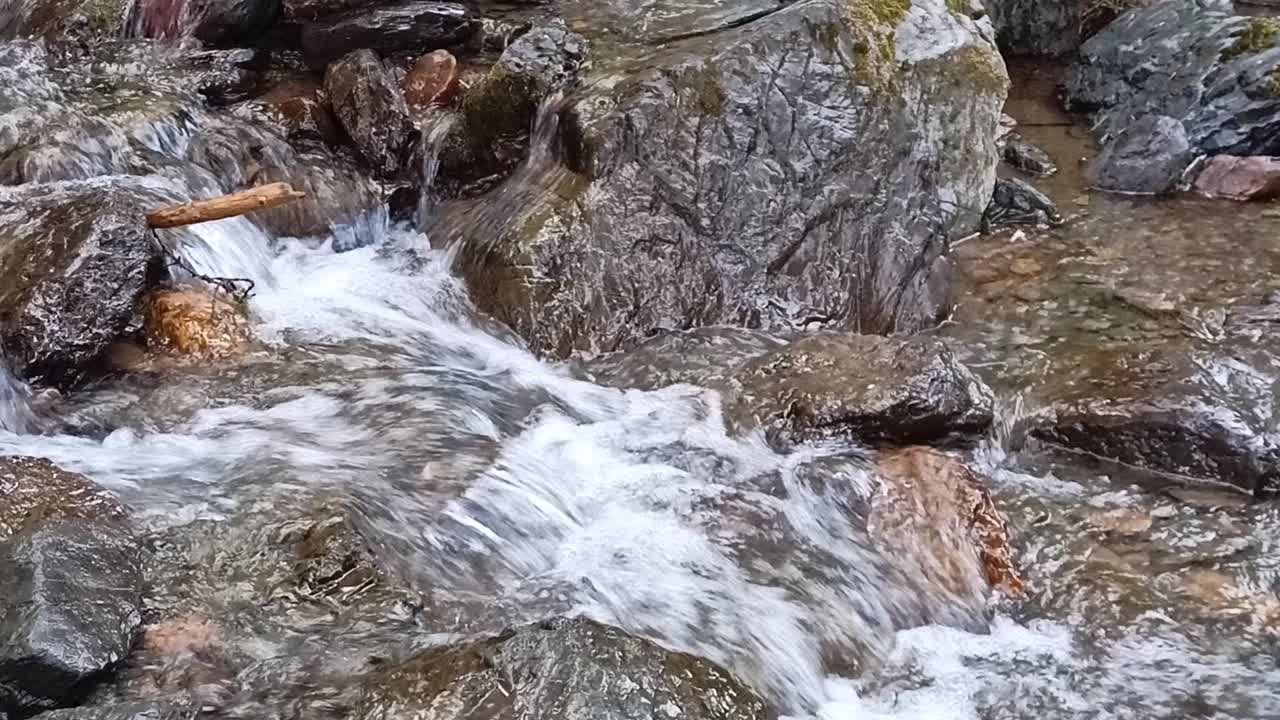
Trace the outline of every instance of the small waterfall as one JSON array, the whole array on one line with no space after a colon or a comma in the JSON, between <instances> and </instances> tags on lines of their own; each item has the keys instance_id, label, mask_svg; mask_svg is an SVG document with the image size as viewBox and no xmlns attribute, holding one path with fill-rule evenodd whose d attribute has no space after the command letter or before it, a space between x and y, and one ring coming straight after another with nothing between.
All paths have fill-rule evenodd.
<instances>
[{"instance_id":1,"label":"small waterfall","mask_svg":"<svg viewBox=\"0 0 1280 720\"><path fill-rule=\"evenodd\" d=\"M456 116L451 113L439 112L431 115L422 122L420 128L421 143L420 150L422 160L419 201L416 216L416 226L420 228L429 227L435 218L437 199L434 192L434 185L439 171L441 150L448 134L456 122Z\"/></svg>"},{"instance_id":2,"label":"small waterfall","mask_svg":"<svg viewBox=\"0 0 1280 720\"><path fill-rule=\"evenodd\" d=\"M29 432L34 426L34 415L30 406L30 389L10 371L4 358L0 355L0 432L20 433Z\"/></svg>"}]
</instances>

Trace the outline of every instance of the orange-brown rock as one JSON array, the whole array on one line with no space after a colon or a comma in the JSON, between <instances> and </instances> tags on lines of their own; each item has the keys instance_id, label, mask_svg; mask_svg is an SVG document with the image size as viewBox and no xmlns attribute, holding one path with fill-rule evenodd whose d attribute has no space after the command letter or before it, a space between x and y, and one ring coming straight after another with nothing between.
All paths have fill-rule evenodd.
<instances>
[{"instance_id":1,"label":"orange-brown rock","mask_svg":"<svg viewBox=\"0 0 1280 720\"><path fill-rule=\"evenodd\" d=\"M891 555L916 568L928 582L962 595L970 593L983 582L1011 597L1023 597L1025 587L1012 556L1006 520L997 508L979 477L958 459L928 447L909 447L882 454L877 464L882 485L872 497L868 528L873 539Z\"/></svg>"},{"instance_id":2,"label":"orange-brown rock","mask_svg":"<svg viewBox=\"0 0 1280 720\"><path fill-rule=\"evenodd\" d=\"M338 145L344 143L344 134L332 112L319 83L313 80L300 79L284 81L261 96L258 101L274 112L290 138L306 138L319 140L332 145Z\"/></svg>"},{"instance_id":3,"label":"orange-brown rock","mask_svg":"<svg viewBox=\"0 0 1280 720\"><path fill-rule=\"evenodd\" d=\"M402 87L405 99L410 107L418 109L447 104L455 97L459 88L458 64L456 59L448 50L437 50L420 56L403 78Z\"/></svg>"},{"instance_id":4,"label":"orange-brown rock","mask_svg":"<svg viewBox=\"0 0 1280 720\"><path fill-rule=\"evenodd\" d=\"M250 333L247 319L241 306L219 293L203 287L189 286L181 289L166 289L154 291L144 300L144 329L149 347L185 356L204 358L219 358L238 354L244 350L249 340Z\"/></svg>"}]
</instances>

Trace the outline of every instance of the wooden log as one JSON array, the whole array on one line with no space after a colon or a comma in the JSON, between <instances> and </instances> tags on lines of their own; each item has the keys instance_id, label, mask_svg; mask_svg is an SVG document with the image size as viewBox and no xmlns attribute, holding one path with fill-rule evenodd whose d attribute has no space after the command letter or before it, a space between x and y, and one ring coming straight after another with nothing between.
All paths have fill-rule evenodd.
<instances>
[{"instance_id":1,"label":"wooden log","mask_svg":"<svg viewBox=\"0 0 1280 720\"><path fill-rule=\"evenodd\" d=\"M146 214L147 225L152 229L172 228L238 216L251 212L276 207L304 197L305 193L293 189L288 183L280 182L265 185L209 199L190 202L185 204L157 209Z\"/></svg>"}]
</instances>

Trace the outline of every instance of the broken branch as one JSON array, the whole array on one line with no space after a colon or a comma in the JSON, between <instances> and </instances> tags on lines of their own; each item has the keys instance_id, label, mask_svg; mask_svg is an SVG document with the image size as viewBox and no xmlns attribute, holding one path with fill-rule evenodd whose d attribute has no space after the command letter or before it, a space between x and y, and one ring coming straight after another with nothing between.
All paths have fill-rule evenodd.
<instances>
[{"instance_id":1,"label":"broken branch","mask_svg":"<svg viewBox=\"0 0 1280 720\"><path fill-rule=\"evenodd\" d=\"M266 185L222 196L154 210L146 214L147 225L153 229L171 228L229 218L260 210L276 207L304 197L305 193L293 189L288 183L281 182Z\"/></svg>"}]
</instances>

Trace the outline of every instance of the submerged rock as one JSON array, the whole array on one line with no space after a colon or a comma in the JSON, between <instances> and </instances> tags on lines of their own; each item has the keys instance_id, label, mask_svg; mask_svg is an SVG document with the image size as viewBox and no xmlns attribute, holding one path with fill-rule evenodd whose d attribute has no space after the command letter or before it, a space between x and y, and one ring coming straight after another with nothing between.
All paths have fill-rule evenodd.
<instances>
[{"instance_id":1,"label":"submerged rock","mask_svg":"<svg viewBox=\"0 0 1280 720\"><path fill-rule=\"evenodd\" d=\"M427 51L455 46L467 40L477 30L477 22L462 4L432 0L403 0L396 3L353 4L354 10L304 25L301 34L302 46L309 62L316 67L321 67L338 58L357 50L371 50L383 55L417 55Z\"/></svg>"},{"instance_id":2,"label":"submerged rock","mask_svg":"<svg viewBox=\"0 0 1280 720\"><path fill-rule=\"evenodd\" d=\"M0 710L21 717L43 710L71 705L83 698L98 675L127 656L141 618L141 555L136 539L121 526L90 521L72 520L30 528L0 543Z\"/></svg>"},{"instance_id":3,"label":"submerged rock","mask_svg":"<svg viewBox=\"0 0 1280 720\"><path fill-rule=\"evenodd\" d=\"M0 540L4 540L30 526L56 521L73 519L111 521L122 520L125 515L124 509L113 495L84 476L61 469L46 459L16 456L0 458Z\"/></svg>"},{"instance_id":4,"label":"submerged rock","mask_svg":"<svg viewBox=\"0 0 1280 720\"><path fill-rule=\"evenodd\" d=\"M325 88L336 116L367 163L379 173L392 175L401 168L416 137L416 132L398 84L375 53L369 50L358 50L329 65L325 73Z\"/></svg>"},{"instance_id":5,"label":"submerged rock","mask_svg":"<svg viewBox=\"0 0 1280 720\"><path fill-rule=\"evenodd\" d=\"M1207 196L1237 200L1270 200L1280 196L1280 157L1264 156L1240 157L1225 155L1210 157L1197 173L1193 186L1194 191Z\"/></svg>"},{"instance_id":6,"label":"submerged rock","mask_svg":"<svg viewBox=\"0 0 1280 720\"><path fill-rule=\"evenodd\" d=\"M1139 118L1161 115L1182 124L1192 155L1257 155L1280 154L1280 95L1277 80L1280 63L1280 22L1272 18L1237 16L1228 0L1198 0L1194 2L1160 2L1124 15L1086 43L1066 82L1066 99L1071 109L1093 113L1097 131L1105 139L1116 138Z\"/></svg>"},{"instance_id":7,"label":"submerged rock","mask_svg":"<svg viewBox=\"0 0 1280 720\"><path fill-rule=\"evenodd\" d=\"M982 225L983 232L989 232L999 227L1021 225L1052 226L1065 222L1050 198L1025 181L1015 178L1000 178L996 183L993 195L983 216Z\"/></svg>"},{"instance_id":8,"label":"submerged rock","mask_svg":"<svg viewBox=\"0 0 1280 720\"><path fill-rule=\"evenodd\" d=\"M665 332L630 349L597 358L586 363L586 370L596 382L613 386L651 390L682 383L711 388L723 388L736 367L746 361L785 346L785 339L757 331L730 327L706 327L680 331Z\"/></svg>"},{"instance_id":9,"label":"submerged rock","mask_svg":"<svg viewBox=\"0 0 1280 720\"><path fill-rule=\"evenodd\" d=\"M0 289L0 341L26 377L59 381L73 378L79 368L98 356L131 323L137 301L150 284L149 276L159 271L160 251L147 232L140 194L109 181L43 186L27 185L8 192L0 191L0 275L6 282Z\"/></svg>"},{"instance_id":10,"label":"submerged rock","mask_svg":"<svg viewBox=\"0 0 1280 720\"><path fill-rule=\"evenodd\" d=\"M537 720L639 720L678 717L690 720L761 720L778 716L760 696L715 664L695 656L674 652L606 625L582 618L553 620L517 628L490 639L469 642L429 651L407 662L370 675L351 714L352 720L395 720L426 716L446 720L486 717Z\"/></svg>"},{"instance_id":11,"label":"submerged rock","mask_svg":"<svg viewBox=\"0 0 1280 720\"><path fill-rule=\"evenodd\" d=\"M1144 194L1164 194L1177 188L1195 156L1182 123L1168 116L1146 116L1135 121L1106 143L1089 168L1090 181L1095 187L1104 190Z\"/></svg>"},{"instance_id":12,"label":"submerged rock","mask_svg":"<svg viewBox=\"0 0 1280 720\"><path fill-rule=\"evenodd\" d=\"M780 332L820 319L837 327L871 332L906 331L935 323L946 304L947 282L944 254L947 239L975 228L994 183L996 131L1007 85L1006 71L984 24L930 0L900 4L804 0L741 25L666 43L628 61L626 74L602 73L573 94L572 106L560 116L568 164L493 191L530 195L514 215L496 226L467 218L432 235L439 241L463 239L462 269L478 305L523 335L537 352L558 356L628 347L654 329L731 323ZM607 37L589 37L593 44L615 42Z\"/></svg>"},{"instance_id":13,"label":"submerged rock","mask_svg":"<svg viewBox=\"0 0 1280 720\"><path fill-rule=\"evenodd\" d=\"M928 447L910 447L882 454L876 461L880 486L873 494L867 522L869 535L891 558L911 566L913 576L925 577L927 586L945 588L959 597L985 595L985 587L992 587L1011 597L1022 597L1026 591L1011 548L1007 519L996 507L982 480L960 460Z\"/></svg>"},{"instance_id":14,"label":"submerged rock","mask_svg":"<svg viewBox=\"0 0 1280 720\"><path fill-rule=\"evenodd\" d=\"M725 400L727 418L739 428L764 427L775 439L789 443L836 437L875 443L913 444L940 440L952 434L982 432L992 421L993 395L987 386L962 365L944 341L920 337L892 337L826 333L810 335L747 362L733 372Z\"/></svg>"},{"instance_id":15,"label":"submerged rock","mask_svg":"<svg viewBox=\"0 0 1280 720\"><path fill-rule=\"evenodd\" d=\"M56 710L43 713L36 717L40 720L194 720L200 713L199 707L185 706L158 701L141 701L137 702L97 707L84 707Z\"/></svg>"},{"instance_id":16,"label":"submerged rock","mask_svg":"<svg viewBox=\"0 0 1280 720\"><path fill-rule=\"evenodd\" d=\"M1016 133L1010 133L1003 141L1002 156L1005 162L1011 166L1029 173L1040 175L1051 175L1056 173L1058 168L1047 152L1026 140L1020 135Z\"/></svg>"}]
</instances>

